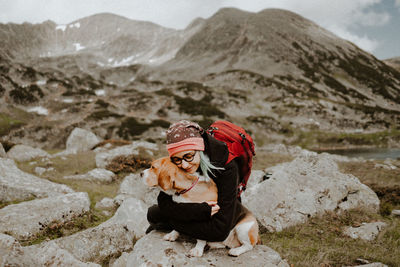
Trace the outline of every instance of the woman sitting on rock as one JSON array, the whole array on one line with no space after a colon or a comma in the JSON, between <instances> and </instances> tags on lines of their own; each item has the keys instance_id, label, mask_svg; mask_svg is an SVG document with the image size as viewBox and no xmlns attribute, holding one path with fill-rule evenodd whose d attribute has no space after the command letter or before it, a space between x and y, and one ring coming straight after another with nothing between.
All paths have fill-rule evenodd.
<instances>
[{"instance_id":1,"label":"woman sitting on rock","mask_svg":"<svg viewBox=\"0 0 400 267\"><path fill-rule=\"evenodd\" d=\"M238 161L234 160L225 165L228 158L228 150L226 145L205 132L198 124L188 121L183 120L171 125L166 133L167 148L171 161L183 170L191 174L198 172L202 175L211 178L216 183L218 190L218 203L177 203L173 201L171 196L161 191L157 198L158 204L153 206L148 209L147 218L150 224L146 232L147 233L154 229L161 230L174 230L198 239L210 241L221 241L225 240L231 230L236 224L243 213L243 209L241 204L237 197L237 190L239 175Z\"/></svg>"}]
</instances>

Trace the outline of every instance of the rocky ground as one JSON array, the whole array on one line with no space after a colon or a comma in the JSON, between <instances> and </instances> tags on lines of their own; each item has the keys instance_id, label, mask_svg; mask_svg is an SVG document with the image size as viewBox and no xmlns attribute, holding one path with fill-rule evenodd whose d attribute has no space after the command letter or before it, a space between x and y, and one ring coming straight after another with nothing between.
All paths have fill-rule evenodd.
<instances>
[{"instance_id":1,"label":"rocky ground","mask_svg":"<svg viewBox=\"0 0 400 267\"><path fill-rule=\"evenodd\" d=\"M254 169L247 189L243 196L243 202L255 215L259 222L263 244L237 258L228 256L226 249L208 250L202 258L191 258L186 255L195 241L186 236L173 243L162 240L162 233L154 231L147 235L143 232L147 229L146 209L155 202L158 190L145 187L137 173L150 165L151 159L165 155L163 148L151 142L103 140L91 132L76 128L67 139L65 151L49 151L24 145L18 145L6 150L0 145L0 261L3 266L44 266L138 266L142 264L166 266L199 266L226 266L291 266L354 266L373 262L377 266L395 266L399 261L399 249L400 218L395 215L400 206L397 189L400 184L400 164L399 160L368 161L312 152L300 148L281 145L270 145L257 148ZM376 190L385 186L386 190ZM376 180L372 177L381 174Z\"/></svg>"}]
</instances>

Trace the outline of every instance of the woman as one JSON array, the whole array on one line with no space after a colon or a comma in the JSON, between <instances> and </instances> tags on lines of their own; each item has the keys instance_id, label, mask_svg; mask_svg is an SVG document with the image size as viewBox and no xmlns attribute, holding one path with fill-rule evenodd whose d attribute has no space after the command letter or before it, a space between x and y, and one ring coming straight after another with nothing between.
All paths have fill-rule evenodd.
<instances>
[{"instance_id":1,"label":"woman","mask_svg":"<svg viewBox=\"0 0 400 267\"><path fill-rule=\"evenodd\" d=\"M167 145L167 149L172 162L185 171L191 174L197 172L212 179L216 183L218 190L218 203L177 203L173 201L171 196L161 191L157 199L158 204L149 208L147 216L150 226L146 233L150 232L153 229L175 230L201 240L214 241L223 241L228 235L230 231L236 224L243 213L243 209L237 197L237 188L239 176L239 170L238 163L234 160L225 165L228 158L228 150L226 144L217 140L205 132L198 124L187 121L181 121L172 124L166 133Z\"/></svg>"}]
</instances>

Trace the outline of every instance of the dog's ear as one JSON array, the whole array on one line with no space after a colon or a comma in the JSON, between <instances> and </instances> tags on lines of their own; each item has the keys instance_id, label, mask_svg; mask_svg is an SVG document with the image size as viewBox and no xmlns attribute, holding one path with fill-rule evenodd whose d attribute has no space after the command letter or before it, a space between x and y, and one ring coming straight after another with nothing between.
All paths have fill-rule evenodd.
<instances>
[{"instance_id":1,"label":"dog's ear","mask_svg":"<svg viewBox=\"0 0 400 267\"><path fill-rule=\"evenodd\" d=\"M161 188L165 191L169 190L174 188L174 178L176 170L175 169L171 164L174 164L169 161L164 161L161 168L160 172L158 176L158 183Z\"/></svg>"}]
</instances>

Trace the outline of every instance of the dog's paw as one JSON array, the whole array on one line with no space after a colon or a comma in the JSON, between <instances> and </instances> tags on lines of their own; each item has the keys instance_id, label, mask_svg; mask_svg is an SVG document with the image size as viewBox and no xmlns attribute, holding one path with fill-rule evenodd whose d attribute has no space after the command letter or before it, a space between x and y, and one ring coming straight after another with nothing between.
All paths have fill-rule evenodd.
<instances>
[{"instance_id":1,"label":"dog's paw","mask_svg":"<svg viewBox=\"0 0 400 267\"><path fill-rule=\"evenodd\" d=\"M228 254L231 256L237 257L238 256L243 253L241 249L237 248L233 248L229 250Z\"/></svg>"},{"instance_id":2,"label":"dog's paw","mask_svg":"<svg viewBox=\"0 0 400 267\"><path fill-rule=\"evenodd\" d=\"M196 248L191 249L189 252L189 256L194 257L201 257L203 254L203 249L201 249L194 247Z\"/></svg>"},{"instance_id":3,"label":"dog's paw","mask_svg":"<svg viewBox=\"0 0 400 267\"><path fill-rule=\"evenodd\" d=\"M250 245L244 244L246 245L239 246L241 247L231 248L228 253L230 256L234 256L236 257L246 252L251 250L253 247Z\"/></svg>"},{"instance_id":4,"label":"dog's paw","mask_svg":"<svg viewBox=\"0 0 400 267\"><path fill-rule=\"evenodd\" d=\"M179 236L179 232L178 232L174 230L169 233L165 235L164 235L163 239L167 241L173 242L176 241L176 240Z\"/></svg>"}]
</instances>

